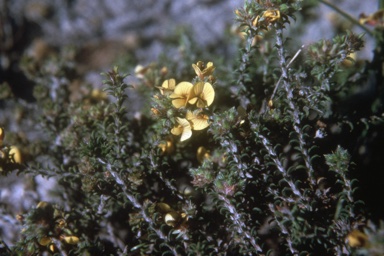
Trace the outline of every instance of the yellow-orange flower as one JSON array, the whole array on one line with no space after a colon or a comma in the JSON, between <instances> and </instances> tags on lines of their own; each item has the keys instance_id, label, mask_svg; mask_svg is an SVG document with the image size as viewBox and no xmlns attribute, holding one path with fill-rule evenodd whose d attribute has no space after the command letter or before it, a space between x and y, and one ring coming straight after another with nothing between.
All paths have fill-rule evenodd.
<instances>
[{"instance_id":1,"label":"yellow-orange flower","mask_svg":"<svg viewBox=\"0 0 384 256\"><path fill-rule=\"evenodd\" d=\"M139 65L136 66L134 71L137 78L142 79L143 79L145 75L150 68L150 65L145 66Z\"/></svg>"},{"instance_id":2,"label":"yellow-orange flower","mask_svg":"<svg viewBox=\"0 0 384 256\"><path fill-rule=\"evenodd\" d=\"M188 82L182 82L178 84L177 84L175 88L173 93L169 96L172 100L173 98L172 103L175 108L180 108L186 106L187 103L190 96L191 89L193 88L193 84L192 84Z\"/></svg>"},{"instance_id":3,"label":"yellow-orange flower","mask_svg":"<svg viewBox=\"0 0 384 256\"><path fill-rule=\"evenodd\" d=\"M353 230L348 234L347 239L348 244L352 247L364 247L368 245L368 236L362 232L358 230L354 229L356 230Z\"/></svg>"},{"instance_id":4,"label":"yellow-orange flower","mask_svg":"<svg viewBox=\"0 0 384 256\"><path fill-rule=\"evenodd\" d=\"M209 151L208 151L205 147L201 146L197 149L197 155L196 153L197 161L198 159L199 163L202 163L205 159L209 159L210 157Z\"/></svg>"},{"instance_id":5,"label":"yellow-orange flower","mask_svg":"<svg viewBox=\"0 0 384 256\"><path fill-rule=\"evenodd\" d=\"M167 140L164 142L159 144L158 146L161 150L163 155L168 154L168 155L173 153L174 149L174 146L172 141L171 140Z\"/></svg>"},{"instance_id":6,"label":"yellow-orange flower","mask_svg":"<svg viewBox=\"0 0 384 256\"><path fill-rule=\"evenodd\" d=\"M68 244L77 244L79 242L79 238L75 236L62 236L61 239Z\"/></svg>"},{"instance_id":7,"label":"yellow-orange flower","mask_svg":"<svg viewBox=\"0 0 384 256\"><path fill-rule=\"evenodd\" d=\"M168 79L163 82L161 87L158 87L162 95L164 95L164 93L173 92L175 88L176 84L176 83L175 79Z\"/></svg>"},{"instance_id":8,"label":"yellow-orange flower","mask_svg":"<svg viewBox=\"0 0 384 256\"><path fill-rule=\"evenodd\" d=\"M205 67L204 62L200 61L199 60L196 64L192 64L193 69L194 69L197 76L202 80L205 78L203 77L207 77L213 74L214 69L215 71L215 65L214 67L213 62L208 62L206 66Z\"/></svg>"},{"instance_id":9,"label":"yellow-orange flower","mask_svg":"<svg viewBox=\"0 0 384 256\"><path fill-rule=\"evenodd\" d=\"M190 92L188 103L192 104L196 104L197 108L202 108L207 107L211 105L213 101L215 96L215 92L211 84L207 82L199 82L195 84Z\"/></svg>"},{"instance_id":10,"label":"yellow-orange flower","mask_svg":"<svg viewBox=\"0 0 384 256\"><path fill-rule=\"evenodd\" d=\"M204 114L199 110L193 112L191 111L187 111L186 115L186 119L192 123L192 130L202 130L208 127L209 125L209 121L208 123L209 118L208 116Z\"/></svg>"},{"instance_id":11,"label":"yellow-orange flower","mask_svg":"<svg viewBox=\"0 0 384 256\"><path fill-rule=\"evenodd\" d=\"M262 17L270 23L275 21L279 19L280 19L281 15L280 17L280 11L278 10L274 10L268 9L270 10L266 10L263 14Z\"/></svg>"},{"instance_id":12,"label":"yellow-orange flower","mask_svg":"<svg viewBox=\"0 0 384 256\"><path fill-rule=\"evenodd\" d=\"M157 211L158 211L163 214L164 221L167 225L177 229L183 228L187 228L187 223L188 217L186 213L173 210L168 204L164 203L157 203L156 207Z\"/></svg>"},{"instance_id":13,"label":"yellow-orange flower","mask_svg":"<svg viewBox=\"0 0 384 256\"><path fill-rule=\"evenodd\" d=\"M183 118L176 117L176 121L178 122L178 125L174 127L171 131L172 134L177 135L181 135L180 142L184 141L188 139L192 136L192 128L190 123L187 119Z\"/></svg>"},{"instance_id":14,"label":"yellow-orange flower","mask_svg":"<svg viewBox=\"0 0 384 256\"><path fill-rule=\"evenodd\" d=\"M22 156L20 151L18 147L14 146L11 146L10 148L9 155L11 155L12 156L15 163L21 164L22 162Z\"/></svg>"}]
</instances>

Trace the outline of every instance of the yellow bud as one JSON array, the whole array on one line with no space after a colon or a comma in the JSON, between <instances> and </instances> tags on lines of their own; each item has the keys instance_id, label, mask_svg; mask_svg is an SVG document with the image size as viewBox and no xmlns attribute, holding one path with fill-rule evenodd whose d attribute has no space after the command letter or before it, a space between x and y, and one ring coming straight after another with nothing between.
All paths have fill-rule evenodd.
<instances>
[{"instance_id":1,"label":"yellow bud","mask_svg":"<svg viewBox=\"0 0 384 256\"><path fill-rule=\"evenodd\" d=\"M51 203L49 203L45 201L40 201L37 206L36 208L45 208Z\"/></svg>"},{"instance_id":2,"label":"yellow bud","mask_svg":"<svg viewBox=\"0 0 384 256\"><path fill-rule=\"evenodd\" d=\"M0 146L1 146L4 139L5 135L4 129L1 127L0 128Z\"/></svg>"},{"instance_id":3,"label":"yellow bud","mask_svg":"<svg viewBox=\"0 0 384 256\"><path fill-rule=\"evenodd\" d=\"M17 214L16 216L16 220L20 221L21 222L24 220L24 216L20 214Z\"/></svg>"},{"instance_id":4,"label":"yellow bud","mask_svg":"<svg viewBox=\"0 0 384 256\"><path fill-rule=\"evenodd\" d=\"M18 164L22 163L22 156L20 150L15 146L11 146L10 149L9 153L12 157L13 155L13 159L15 163L20 163Z\"/></svg>"},{"instance_id":5,"label":"yellow bud","mask_svg":"<svg viewBox=\"0 0 384 256\"><path fill-rule=\"evenodd\" d=\"M67 244L77 244L79 242L79 238L75 236L64 236L63 239Z\"/></svg>"},{"instance_id":6,"label":"yellow bud","mask_svg":"<svg viewBox=\"0 0 384 256\"><path fill-rule=\"evenodd\" d=\"M55 247L54 244L51 244L49 247L50 251L53 252L55 251Z\"/></svg>"},{"instance_id":7,"label":"yellow bud","mask_svg":"<svg viewBox=\"0 0 384 256\"><path fill-rule=\"evenodd\" d=\"M352 247L363 247L367 246L368 242L368 236L362 232L358 230L354 230L350 232L347 237L348 244Z\"/></svg>"},{"instance_id":8,"label":"yellow bud","mask_svg":"<svg viewBox=\"0 0 384 256\"><path fill-rule=\"evenodd\" d=\"M273 101L271 100L268 101L268 106L269 108L273 108Z\"/></svg>"},{"instance_id":9,"label":"yellow bud","mask_svg":"<svg viewBox=\"0 0 384 256\"><path fill-rule=\"evenodd\" d=\"M167 213L173 210L168 204L164 203L157 203L156 205L157 211L158 211L162 213Z\"/></svg>"},{"instance_id":10,"label":"yellow bud","mask_svg":"<svg viewBox=\"0 0 384 256\"><path fill-rule=\"evenodd\" d=\"M161 114L161 112L156 108L151 108L151 111L154 116L160 116Z\"/></svg>"},{"instance_id":11,"label":"yellow bud","mask_svg":"<svg viewBox=\"0 0 384 256\"><path fill-rule=\"evenodd\" d=\"M165 223L169 226L175 227L179 222L180 220L180 214L177 212L174 211L167 213L164 218Z\"/></svg>"},{"instance_id":12,"label":"yellow bud","mask_svg":"<svg viewBox=\"0 0 384 256\"><path fill-rule=\"evenodd\" d=\"M44 237L40 239L39 242L40 245L45 246L51 243L52 241L53 240L49 237Z\"/></svg>"},{"instance_id":13,"label":"yellow bud","mask_svg":"<svg viewBox=\"0 0 384 256\"><path fill-rule=\"evenodd\" d=\"M107 96L106 92L103 91L99 89L92 89L90 97L92 100L99 101L105 101L107 100Z\"/></svg>"},{"instance_id":14,"label":"yellow bud","mask_svg":"<svg viewBox=\"0 0 384 256\"><path fill-rule=\"evenodd\" d=\"M197 161L198 159L199 163L202 163L205 159L209 159L210 157L209 151L208 151L205 147L201 146L197 149L197 155L196 153Z\"/></svg>"},{"instance_id":15,"label":"yellow bud","mask_svg":"<svg viewBox=\"0 0 384 256\"><path fill-rule=\"evenodd\" d=\"M168 68L164 66L165 67L162 67L160 71L161 75L165 76L168 72Z\"/></svg>"},{"instance_id":16,"label":"yellow bud","mask_svg":"<svg viewBox=\"0 0 384 256\"><path fill-rule=\"evenodd\" d=\"M59 219L57 222L57 226L60 228L64 228L66 225L66 221L63 219Z\"/></svg>"},{"instance_id":17,"label":"yellow bud","mask_svg":"<svg viewBox=\"0 0 384 256\"><path fill-rule=\"evenodd\" d=\"M255 28L258 24L258 22L260 18L260 16L258 16L253 20L252 24Z\"/></svg>"}]
</instances>

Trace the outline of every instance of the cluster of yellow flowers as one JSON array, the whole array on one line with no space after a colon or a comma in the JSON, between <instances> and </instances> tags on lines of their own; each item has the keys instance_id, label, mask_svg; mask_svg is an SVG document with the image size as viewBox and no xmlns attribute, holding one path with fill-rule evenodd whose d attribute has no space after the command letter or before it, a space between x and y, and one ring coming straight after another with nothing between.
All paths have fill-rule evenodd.
<instances>
[{"instance_id":1,"label":"cluster of yellow flowers","mask_svg":"<svg viewBox=\"0 0 384 256\"><path fill-rule=\"evenodd\" d=\"M60 241L66 244L74 245L79 243L80 239L76 236L67 233L71 232L66 228L67 224L65 220L62 216L61 212L55 209L54 217L47 214L43 214L49 212L49 208L52 208L52 205L49 203L44 201L40 201L35 209L41 209L42 215L49 218L55 218L55 235L50 235L41 237L37 242L42 246L47 246L52 253L56 251L55 241ZM43 220L46 221L51 221L49 220Z\"/></svg>"},{"instance_id":2,"label":"cluster of yellow flowers","mask_svg":"<svg viewBox=\"0 0 384 256\"><path fill-rule=\"evenodd\" d=\"M5 133L4 128L0 127L0 172L1 172L5 169L7 169L5 167L10 164L21 164L22 162L22 156L21 152L19 148L15 146L7 146L3 145L3 142L5 137Z\"/></svg>"},{"instance_id":3,"label":"cluster of yellow flowers","mask_svg":"<svg viewBox=\"0 0 384 256\"><path fill-rule=\"evenodd\" d=\"M268 25L273 23L279 19L281 18L280 11L278 10L273 9L269 9L265 11L261 17ZM259 24L260 17L259 15L253 20L252 25L255 27L257 27Z\"/></svg>"},{"instance_id":4,"label":"cluster of yellow flowers","mask_svg":"<svg viewBox=\"0 0 384 256\"><path fill-rule=\"evenodd\" d=\"M164 81L159 89L162 95L168 96L171 100L173 107L179 109L186 108L185 117L175 117L176 125L171 129L171 133L177 136L181 136L180 141L188 140L192 135L192 130L203 130L209 126L209 117L204 113L203 109L210 106L213 102L215 97L215 90L210 82L215 80L212 75L215 68L212 62L208 62L206 66L200 61L195 64L191 64L198 78L198 80L195 84L185 81L176 84L175 79L169 79ZM151 109L155 113L156 109Z\"/></svg>"}]
</instances>

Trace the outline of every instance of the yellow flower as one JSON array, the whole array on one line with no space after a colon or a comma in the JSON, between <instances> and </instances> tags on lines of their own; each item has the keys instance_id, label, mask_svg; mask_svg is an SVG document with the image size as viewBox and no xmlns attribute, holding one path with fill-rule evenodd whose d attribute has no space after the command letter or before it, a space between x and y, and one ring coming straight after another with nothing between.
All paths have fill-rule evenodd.
<instances>
[{"instance_id":1,"label":"yellow flower","mask_svg":"<svg viewBox=\"0 0 384 256\"><path fill-rule=\"evenodd\" d=\"M20 150L15 146L11 146L10 148L9 155L11 155L12 156L15 163L21 164L22 162L22 156Z\"/></svg>"},{"instance_id":2,"label":"yellow flower","mask_svg":"<svg viewBox=\"0 0 384 256\"><path fill-rule=\"evenodd\" d=\"M184 141L188 139L192 136L192 128L190 123L187 119L183 118L176 117L176 121L178 122L178 125L174 127L171 131L172 134L177 135L181 135L180 142Z\"/></svg>"},{"instance_id":3,"label":"yellow flower","mask_svg":"<svg viewBox=\"0 0 384 256\"><path fill-rule=\"evenodd\" d=\"M192 130L202 130L208 127L209 125L208 121L209 117L207 115L201 114L203 113L199 110L192 112L187 110L186 119L192 123Z\"/></svg>"},{"instance_id":4,"label":"yellow flower","mask_svg":"<svg viewBox=\"0 0 384 256\"><path fill-rule=\"evenodd\" d=\"M207 77L213 74L213 72L215 69L215 67L212 62L208 62L206 66L205 67L204 62L200 61L199 60L196 64L192 64L193 69L194 69L197 76L202 80L205 78L203 77Z\"/></svg>"},{"instance_id":5,"label":"yellow flower","mask_svg":"<svg viewBox=\"0 0 384 256\"><path fill-rule=\"evenodd\" d=\"M172 141L170 140L168 140L166 141L164 143L160 143L158 146L161 150L163 155L168 154L166 155L172 154L174 150L174 146Z\"/></svg>"},{"instance_id":6,"label":"yellow flower","mask_svg":"<svg viewBox=\"0 0 384 256\"><path fill-rule=\"evenodd\" d=\"M90 99L96 102L102 101L106 101L108 98L107 93L99 89L92 89L90 96Z\"/></svg>"},{"instance_id":7,"label":"yellow flower","mask_svg":"<svg viewBox=\"0 0 384 256\"><path fill-rule=\"evenodd\" d=\"M198 159L199 163L202 163L205 159L209 159L210 157L209 151L208 151L205 147L201 146L197 149L197 155L196 153L197 161Z\"/></svg>"},{"instance_id":8,"label":"yellow flower","mask_svg":"<svg viewBox=\"0 0 384 256\"><path fill-rule=\"evenodd\" d=\"M168 204L164 203L157 203L156 206L157 211L158 211L163 214L164 221L167 225L177 229L184 228L186 228L187 224L188 217L186 213L173 210Z\"/></svg>"},{"instance_id":9,"label":"yellow flower","mask_svg":"<svg viewBox=\"0 0 384 256\"><path fill-rule=\"evenodd\" d=\"M180 108L186 106L187 103L190 95L191 89L193 88L193 84L192 84L188 82L182 82L178 84L177 84L175 88L173 93L169 96L172 100L173 98L172 103L175 108Z\"/></svg>"},{"instance_id":10,"label":"yellow flower","mask_svg":"<svg viewBox=\"0 0 384 256\"><path fill-rule=\"evenodd\" d=\"M199 82L195 84L190 92L188 103L192 104L196 104L197 108L202 108L207 107L211 105L213 101L215 96L215 92L211 84L207 82Z\"/></svg>"},{"instance_id":11,"label":"yellow flower","mask_svg":"<svg viewBox=\"0 0 384 256\"><path fill-rule=\"evenodd\" d=\"M134 71L137 78L142 79L144 78L144 76L150 68L150 65L145 66L139 65L136 66Z\"/></svg>"},{"instance_id":12,"label":"yellow flower","mask_svg":"<svg viewBox=\"0 0 384 256\"><path fill-rule=\"evenodd\" d=\"M280 17L280 11L278 10L273 10L269 9L271 10L267 10L263 13L262 17L266 20L269 22L267 23L271 23L279 19L280 19L281 15Z\"/></svg>"},{"instance_id":13,"label":"yellow flower","mask_svg":"<svg viewBox=\"0 0 384 256\"><path fill-rule=\"evenodd\" d=\"M79 242L79 238L75 236L62 236L61 239L68 244L77 244Z\"/></svg>"},{"instance_id":14,"label":"yellow flower","mask_svg":"<svg viewBox=\"0 0 384 256\"><path fill-rule=\"evenodd\" d=\"M176 84L176 83L175 79L168 79L163 82L161 87L158 87L162 95L164 95L165 92L173 92L175 88Z\"/></svg>"},{"instance_id":15,"label":"yellow flower","mask_svg":"<svg viewBox=\"0 0 384 256\"><path fill-rule=\"evenodd\" d=\"M347 239L348 244L352 247L366 247L368 244L368 236L360 231L355 229L356 230L353 230L348 234Z\"/></svg>"}]
</instances>

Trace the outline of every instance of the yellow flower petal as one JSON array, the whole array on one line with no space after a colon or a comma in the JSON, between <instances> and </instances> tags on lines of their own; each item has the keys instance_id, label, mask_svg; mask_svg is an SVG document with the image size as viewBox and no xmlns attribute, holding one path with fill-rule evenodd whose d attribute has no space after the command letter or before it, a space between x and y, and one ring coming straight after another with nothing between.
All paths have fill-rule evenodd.
<instances>
[{"instance_id":1,"label":"yellow flower petal","mask_svg":"<svg viewBox=\"0 0 384 256\"><path fill-rule=\"evenodd\" d=\"M179 108L184 106L187 104L189 96L190 96L191 89L193 88L193 84L192 84L188 82L182 82L177 85L176 86L173 93L169 97L175 100L172 100L172 103L175 108Z\"/></svg>"},{"instance_id":2,"label":"yellow flower petal","mask_svg":"<svg viewBox=\"0 0 384 256\"><path fill-rule=\"evenodd\" d=\"M79 238L75 236L64 236L63 239L67 244L77 244L79 242Z\"/></svg>"},{"instance_id":3,"label":"yellow flower petal","mask_svg":"<svg viewBox=\"0 0 384 256\"><path fill-rule=\"evenodd\" d=\"M267 20L269 21L267 22L273 22L279 19L280 17L280 11L278 10L273 10L269 9L271 10L267 10L263 13L262 17L266 19Z\"/></svg>"},{"instance_id":4,"label":"yellow flower petal","mask_svg":"<svg viewBox=\"0 0 384 256\"><path fill-rule=\"evenodd\" d=\"M211 105L214 99L215 95L214 89L213 88L211 84L207 82L206 83L202 82L197 82L193 87L190 94L190 99L189 97L188 103L192 104L196 104L198 108L203 108Z\"/></svg>"},{"instance_id":5,"label":"yellow flower petal","mask_svg":"<svg viewBox=\"0 0 384 256\"><path fill-rule=\"evenodd\" d=\"M196 74L200 79L202 75L202 73L200 69L196 64L192 64L192 66Z\"/></svg>"},{"instance_id":6,"label":"yellow flower petal","mask_svg":"<svg viewBox=\"0 0 384 256\"><path fill-rule=\"evenodd\" d=\"M201 111L197 111L191 112L192 111L187 111L186 118L188 121L192 122L192 130L202 130L208 127L209 125L209 121L208 123L209 118L208 116L201 113Z\"/></svg>"},{"instance_id":7,"label":"yellow flower petal","mask_svg":"<svg viewBox=\"0 0 384 256\"><path fill-rule=\"evenodd\" d=\"M203 93L203 98L205 99L207 106L210 106L213 102L215 96L215 92L211 84L209 83L205 83Z\"/></svg>"},{"instance_id":8,"label":"yellow flower petal","mask_svg":"<svg viewBox=\"0 0 384 256\"><path fill-rule=\"evenodd\" d=\"M163 155L168 154L172 154L174 150L174 146L172 141L170 140L166 140L166 141L159 144L158 146L161 150Z\"/></svg>"},{"instance_id":9,"label":"yellow flower petal","mask_svg":"<svg viewBox=\"0 0 384 256\"><path fill-rule=\"evenodd\" d=\"M215 69L215 65L214 67L213 62L208 62L205 69L204 68L203 73L204 77L206 77L210 75L212 75L212 74Z\"/></svg>"},{"instance_id":10,"label":"yellow flower petal","mask_svg":"<svg viewBox=\"0 0 384 256\"><path fill-rule=\"evenodd\" d=\"M179 109L177 108L185 107L187 102L187 98L180 98L172 100L172 104L175 108Z\"/></svg>"},{"instance_id":11,"label":"yellow flower petal","mask_svg":"<svg viewBox=\"0 0 384 256\"><path fill-rule=\"evenodd\" d=\"M15 146L11 146L10 148L9 155L11 155L12 156L15 163L20 163L18 164L22 163L22 158L20 150Z\"/></svg>"},{"instance_id":12,"label":"yellow flower petal","mask_svg":"<svg viewBox=\"0 0 384 256\"><path fill-rule=\"evenodd\" d=\"M159 88L162 95L164 95L165 92L170 92L174 91L176 84L176 83L175 79L168 79L163 82L161 87L156 87Z\"/></svg>"},{"instance_id":13,"label":"yellow flower petal","mask_svg":"<svg viewBox=\"0 0 384 256\"><path fill-rule=\"evenodd\" d=\"M198 159L199 163L201 163L205 160L203 159L209 159L210 157L209 151L203 146L200 146L197 150L197 155L196 153L197 161Z\"/></svg>"},{"instance_id":14,"label":"yellow flower petal","mask_svg":"<svg viewBox=\"0 0 384 256\"><path fill-rule=\"evenodd\" d=\"M174 211L167 213L164 218L165 223L169 226L175 227L180 221L180 214L178 212Z\"/></svg>"},{"instance_id":15,"label":"yellow flower petal","mask_svg":"<svg viewBox=\"0 0 384 256\"><path fill-rule=\"evenodd\" d=\"M180 125L175 126L173 129L172 127L171 133L177 136L182 134L183 130L183 127Z\"/></svg>"},{"instance_id":16,"label":"yellow flower petal","mask_svg":"<svg viewBox=\"0 0 384 256\"><path fill-rule=\"evenodd\" d=\"M189 121L187 119L183 118L176 117L176 121L177 121L179 125L176 130L174 127L171 131L172 134L177 135L181 135L180 142L184 141L188 139L192 136L192 128ZM181 133L178 133L179 132ZM177 133L179 134L176 134Z\"/></svg>"},{"instance_id":17,"label":"yellow flower petal","mask_svg":"<svg viewBox=\"0 0 384 256\"><path fill-rule=\"evenodd\" d=\"M44 209L48 207L50 207L50 203L49 203L45 201L41 201L37 204L36 208L39 208Z\"/></svg>"},{"instance_id":18,"label":"yellow flower petal","mask_svg":"<svg viewBox=\"0 0 384 256\"><path fill-rule=\"evenodd\" d=\"M202 80L205 78L203 77L207 77L211 75L213 75L212 74L215 69L215 68L212 62L208 62L206 66L205 67L204 62L200 61L199 60L196 64L192 64L192 66L197 76Z\"/></svg>"}]
</instances>

